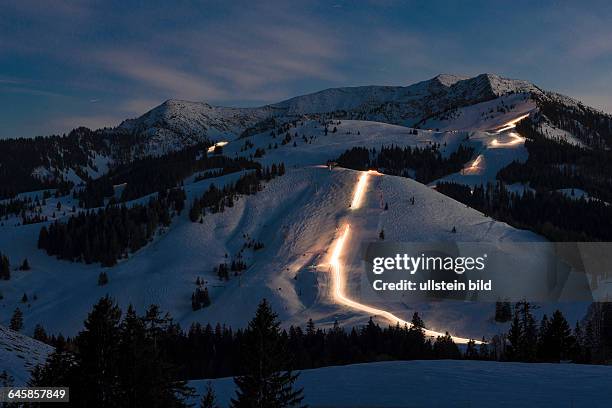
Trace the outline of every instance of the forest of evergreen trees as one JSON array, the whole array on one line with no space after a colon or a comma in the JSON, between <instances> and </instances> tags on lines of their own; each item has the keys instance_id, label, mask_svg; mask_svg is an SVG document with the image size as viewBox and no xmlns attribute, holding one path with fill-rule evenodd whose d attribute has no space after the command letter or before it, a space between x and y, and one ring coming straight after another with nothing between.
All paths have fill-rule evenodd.
<instances>
[{"instance_id":1,"label":"forest of evergreen trees","mask_svg":"<svg viewBox=\"0 0 612 408\"><path fill-rule=\"evenodd\" d=\"M527 138L525 145L529 155L525 163L513 162L498 173L497 178L508 183L522 182L539 191L547 191L568 188L579 188L585 190L592 196L607 202L612 201L612 151L598 148L593 149L580 147L558 139L554 140L541 134L535 123L529 119L520 122L517 127L517 131Z\"/></svg>"},{"instance_id":2,"label":"forest of evergreen trees","mask_svg":"<svg viewBox=\"0 0 612 408\"><path fill-rule=\"evenodd\" d=\"M152 306L140 317L130 305L125 315L112 299L104 297L95 305L84 323L84 328L75 338L49 337L41 326L36 327L35 338L54 344L55 350L44 364L35 369L29 382L31 386L57 386L70 387L70 406L83 407L144 407L151 408L188 407L188 398L194 397L194 390L186 385L187 372L198 362L204 361L204 368L198 372L207 371L213 362L196 353L209 351L208 347L214 345L221 347L213 353L222 353L226 359L231 359L235 377L236 393L231 403L231 407L300 407L304 390L294 387L298 375L287 368L291 363L291 355L276 315L265 300L261 302L254 317L246 329L240 330L236 336L227 331L213 335L209 338L186 335L169 315L161 313L157 306ZM200 407L213 408L214 391L209 389L206 395L202 396ZM221 337L230 335L232 345L240 348L225 349ZM184 360L193 357L198 361Z\"/></svg>"},{"instance_id":3,"label":"forest of evergreen trees","mask_svg":"<svg viewBox=\"0 0 612 408\"><path fill-rule=\"evenodd\" d=\"M72 130L68 135L28 138L6 139L0 140L0 199L13 197L18 193L23 192L57 188L67 191L73 184L64 179L61 173L69 168L73 168L81 178L87 178L85 174L79 174L81 170L89 165L96 167L91 155L93 151L100 155L112 156L119 162L128 157L139 140L138 136L103 129L95 131L83 127ZM35 170L42 167L49 169L55 169L53 174L42 176L34 176Z\"/></svg>"},{"instance_id":4,"label":"forest of evergreen trees","mask_svg":"<svg viewBox=\"0 0 612 408\"><path fill-rule=\"evenodd\" d=\"M471 159L474 152L473 148L460 145L457 150L445 158L441 155L439 143L428 147L421 148L417 147L407 147L403 148L396 146L382 146L380 151L363 147L355 147L343 153L336 161L340 166L357 170L378 169L386 174L410 177L425 184L449 174L460 171L467 162Z\"/></svg>"},{"instance_id":5,"label":"forest of evergreen trees","mask_svg":"<svg viewBox=\"0 0 612 408\"><path fill-rule=\"evenodd\" d=\"M190 221L195 222L200 221L207 211L212 213L223 212L226 207L233 207L237 195L248 195L255 194L261 190L261 181L269 181L274 178L285 174L285 166L283 162L279 164L273 164L269 167L262 168L258 168L254 171L249 172L243 175L234 183L226 185L221 189L212 184L206 192L200 197L193 200L189 213Z\"/></svg>"},{"instance_id":6,"label":"forest of evergreen trees","mask_svg":"<svg viewBox=\"0 0 612 408\"><path fill-rule=\"evenodd\" d=\"M514 227L531 230L553 241L560 242L585 241L612 241L612 207L601 201L596 200L576 199L557 192L534 192L527 190L521 193L511 192L507 190L504 183L500 182L493 184L489 183L485 186L480 185L473 188L465 185L452 182L441 182L436 185L436 190L486 214L498 220L506 222Z\"/></svg>"},{"instance_id":7,"label":"forest of evergreen trees","mask_svg":"<svg viewBox=\"0 0 612 408\"><path fill-rule=\"evenodd\" d=\"M598 148L603 148L612 146L612 116L588 107L579 102L574 105L569 106L565 104L557 102L548 98L542 98L534 95L541 115L543 115L556 127L567 131L581 140L590 146Z\"/></svg>"},{"instance_id":8,"label":"forest of evergreen trees","mask_svg":"<svg viewBox=\"0 0 612 408\"><path fill-rule=\"evenodd\" d=\"M138 204L128 207L124 205L112 205L101 209L82 212L77 215L73 215L65 222L56 221L47 227L43 227L39 233L38 248L43 249L50 255L54 255L61 259L90 263L99 262L104 266L114 266L118 260L126 257L129 252L135 252L150 241L160 226L170 226L172 212L180 213L184 207L185 193L182 189L161 190L156 197L151 199L145 204Z\"/></svg>"},{"instance_id":9,"label":"forest of evergreen trees","mask_svg":"<svg viewBox=\"0 0 612 408\"><path fill-rule=\"evenodd\" d=\"M261 165L243 158L230 158L215 154L206 155L208 144L197 144L177 152L173 152L157 157L150 157L132 161L113 168L105 175L97 179L89 181L83 190L75 193L75 198L79 198L80 206L86 208L102 207L105 199L113 196L114 192L113 185L125 185L118 201L122 202L136 199L155 192L181 186L184 179L195 173L215 169L214 176L218 176L235 172L245 169L258 169Z\"/></svg>"}]
</instances>

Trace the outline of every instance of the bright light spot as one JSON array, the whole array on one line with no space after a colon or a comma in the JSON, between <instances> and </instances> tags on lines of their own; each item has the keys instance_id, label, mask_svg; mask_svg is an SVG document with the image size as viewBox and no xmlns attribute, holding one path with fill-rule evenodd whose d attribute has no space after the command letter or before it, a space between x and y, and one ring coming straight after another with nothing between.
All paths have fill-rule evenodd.
<instances>
[{"instance_id":1,"label":"bright light spot","mask_svg":"<svg viewBox=\"0 0 612 408\"><path fill-rule=\"evenodd\" d=\"M466 167L463 171L464 174L477 174L481 168L482 163L484 158L483 155L479 155L471 164Z\"/></svg>"},{"instance_id":2,"label":"bright light spot","mask_svg":"<svg viewBox=\"0 0 612 408\"><path fill-rule=\"evenodd\" d=\"M506 142L500 142L497 138L492 140L488 146L492 148L497 148L510 147L524 144L525 138L520 136L517 132L509 132L507 136L511 139Z\"/></svg>"},{"instance_id":3,"label":"bright light spot","mask_svg":"<svg viewBox=\"0 0 612 408\"><path fill-rule=\"evenodd\" d=\"M228 144L230 142L226 141L219 141L212 146L208 148L207 152L209 153L213 153L216 147L222 147Z\"/></svg>"},{"instance_id":4,"label":"bright light spot","mask_svg":"<svg viewBox=\"0 0 612 408\"><path fill-rule=\"evenodd\" d=\"M358 209L361 205L362 200L364 195L368 179L368 172L362 172L361 176L360 176L356 187L354 192L353 199L351 203L351 209L354 210Z\"/></svg>"},{"instance_id":5,"label":"bright light spot","mask_svg":"<svg viewBox=\"0 0 612 408\"><path fill-rule=\"evenodd\" d=\"M497 130L496 133L500 133L516 127L516 124L530 115L530 112L526 114L522 115L502 125L502 127Z\"/></svg>"}]
</instances>

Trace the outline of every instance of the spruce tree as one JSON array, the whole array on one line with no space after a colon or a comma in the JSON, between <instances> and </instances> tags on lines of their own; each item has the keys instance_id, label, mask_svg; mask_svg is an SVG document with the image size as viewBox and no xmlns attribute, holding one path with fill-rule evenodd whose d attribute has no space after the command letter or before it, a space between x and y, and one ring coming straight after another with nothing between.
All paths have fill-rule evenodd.
<instances>
[{"instance_id":1,"label":"spruce tree","mask_svg":"<svg viewBox=\"0 0 612 408\"><path fill-rule=\"evenodd\" d=\"M206 390L205 394L201 397L199 408L219 408L218 404L217 406L216 396L212 387L212 385L210 381L208 381L206 386Z\"/></svg>"},{"instance_id":2,"label":"spruce tree","mask_svg":"<svg viewBox=\"0 0 612 408\"><path fill-rule=\"evenodd\" d=\"M470 339L467 344L465 353L464 354L465 358L471 360L476 360L480 358L476 345L474 340Z\"/></svg>"},{"instance_id":3,"label":"spruce tree","mask_svg":"<svg viewBox=\"0 0 612 408\"><path fill-rule=\"evenodd\" d=\"M79 396L84 406L92 406L111 407L121 399L118 380L118 370L119 364L117 351L119 344L121 310L110 297L106 296L98 301L84 322L84 330L79 333L75 341L77 348L76 358L79 369L79 389L83 394Z\"/></svg>"},{"instance_id":4,"label":"spruce tree","mask_svg":"<svg viewBox=\"0 0 612 408\"><path fill-rule=\"evenodd\" d=\"M36 340L43 342L47 342L48 341L48 337L46 332L43 326L39 324L36 324L33 334L33 338Z\"/></svg>"},{"instance_id":5,"label":"spruce tree","mask_svg":"<svg viewBox=\"0 0 612 408\"><path fill-rule=\"evenodd\" d=\"M236 408L249 407L300 407L303 399L303 389L295 389L295 385L298 375L287 369L289 364L289 357L283 344L277 316L272 310L268 302L264 299L259 305L255 315L244 334L244 340L243 369L245 374L234 378L237 387L236 397L231 400L231 406Z\"/></svg>"},{"instance_id":6,"label":"spruce tree","mask_svg":"<svg viewBox=\"0 0 612 408\"><path fill-rule=\"evenodd\" d=\"M98 286L103 286L107 284L108 284L108 277L106 272L103 271L99 273L98 280L97 282Z\"/></svg>"},{"instance_id":7,"label":"spruce tree","mask_svg":"<svg viewBox=\"0 0 612 408\"><path fill-rule=\"evenodd\" d=\"M560 311L556 310L551 318L549 327L550 345L549 356L550 354L551 361L557 362L568 359L571 351L574 346L575 340L571 333L570 327L566 320Z\"/></svg>"},{"instance_id":8,"label":"spruce tree","mask_svg":"<svg viewBox=\"0 0 612 408\"><path fill-rule=\"evenodd\" d=\"M19 308L16 308L11 318L9 326L10 329L15 331L19 331L23 329L23 314Z\"/></svg>"},{"instance_id":9,"label":"spruce tree","mask_svg":"<svg viewBox=\"0 0 612 408\"><path fill-rule=\"evenodd\" d=\"M480 359L487 360L491 358L489 350L488 344L486 341L484 336L483 335L479 349L479 353Z\"/></svg>"},{"instance_id":10,"label":"spruce tree","mask_svg":"<svg viewBox=\"0 0 612 408\"><path fill-rule=\"evenodd\" d=\"M26 257L23 262L19 269L22 271L29 271L31 268L27 259Z\"/></svg>"},{"instance_id":11,"label":"spruce tree","mask_svg":"<svg viewBox=\"0 0 612 408\"><path fill-rule=\"evenodd\" d=\"M8 257L0 253L0 279L5 280L10 280L11 275L10 270L10 263Z\"/></svg>"}]
</instances>

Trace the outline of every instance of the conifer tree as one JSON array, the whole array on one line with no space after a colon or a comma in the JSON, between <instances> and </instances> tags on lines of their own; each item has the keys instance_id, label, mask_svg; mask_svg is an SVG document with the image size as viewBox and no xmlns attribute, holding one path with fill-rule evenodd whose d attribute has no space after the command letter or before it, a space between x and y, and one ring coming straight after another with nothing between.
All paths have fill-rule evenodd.
<instances>
[{"instance_id":1,"label":"conifer tree","mask_svg":"<svg viewBox=\"0 0 612 408\"><path fill-rule=\"evenodd\" d=\"M10 264L9 260L7 256L0 253L0 279L3 280L10 280L11 275L10 268Z\"/></svg>"},{"instance_id":2,"label":"conifer tree","mask_svg":"<svg viewBox=\"0 0 612 408\"><path fill-rule=\"evenodd\" d=\"M21 331L23 328L23 314L19 308L16 308L11 318L9 326L10 329L16 331Z\"/></svg>"},{"instance_id":3,"label":"conifer tree","mask_svg":"<svg viewBox=\"0 0 612 408\"><path fill-rule=\"evenodd\" d=\"M27 258L25 258L21 265L19 269L22 271L27 271L31 269Z\"/></svg>"},{"instance_id":4,"label":"conifer tree","mask_svg":"<svg viewBox=\"0 0 612 408\"><path fill-rule=\"evenodd\" d=\"M466 359L473 360L479 359L479 354L474 340L470 339L467 344L466 349L464 356Z\"/></svg>"},{"instance_id":5,"label":"conifer tree","mask_svg":"<svg viewBox=\"0 0 612 408\"><path fill-rule=\"evenodd\" d=\"M103 271L99 273L98 279L98 283L97 281L98 286L103 286L107 284L108 282L108 277L106 272Z\"/></svg>"},{"instance_id":6,"label":"conifer tree","mask_svg":"<svg viewBox=\"0 0 612 408\"><path fill-rule=\"evenodd\" d=\"M46 332L43 326L39 324L36 324L33 334L33 338L36 340L43 342L47 342L48 341L48 337Z\"/></svg>"},{"instance_id":7,"label":"conifer tree","mask_svg":"<svg viewBox=\"0 0 612 408\"><path fill-rule=\"evenodd\" d=\"M481 359L486 360L490 359L490 354L488 344L486 341L484 336L483 335L479 349L479 355Z\"/></svg>"},{"instance_id":8,"label":"conifer tree","mask_svg":"<svg viewBox=\"0 0 612 408\"><path fill-rule=\"evenodd\" d=\"M201 398L199 407L202 408L219 408L218 404L217 406L216 396L212 387L212 385L210 381L206 384L206 389L205 393Z\"/></svg>"},{"instance_id":9,"label":"conifer tree","mask_svg":"<svg viewBox=\"0 0 612 408\"><path fill-rule=\"evenodd\" d=\"M283 344L277 315L273 312L268 302L264 299L259 305L255 315L244 335L245 339L243 361L243 366L245 374L234 378L237 388L236 397L231 400L231 406L236 408L249 407L300 407L303 399L303 389L295 389L295 382L298 376L291 371L285 371L288 364L288 355Z\"/></svg>"},{"instance_id":10,"label":"conifer tree","mask_svg":"<svg viewBox=\"0 0 612 408\"><path fill-rule=\"evenodd\" d=\"M79 375L79 385L83 406L94 406L111 407L121 399L118 380L119 369L118 352L120 333L121 310L110 297L106 296L98 301L94 306L84 323L84 329L78 335L76 341L77 350L76 357Z\"/></svg>"}]
</instances>

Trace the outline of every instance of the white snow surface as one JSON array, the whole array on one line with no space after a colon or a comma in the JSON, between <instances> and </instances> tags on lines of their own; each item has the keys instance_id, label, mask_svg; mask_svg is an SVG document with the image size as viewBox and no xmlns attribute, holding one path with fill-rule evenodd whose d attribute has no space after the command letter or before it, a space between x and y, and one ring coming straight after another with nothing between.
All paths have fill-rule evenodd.
<instances>
[{"instance_id":1,"label":"white snow surface","mask_svg":"<svg viewBox=\"0 0 612 408\"><path fill-rule=\"evenodd\" d=\"M295 386L304 388L304 403L312 407L482 407L523 407L556 408L563 407L606 408L612 405L612 367L566 364L536 364L478 361L435 360L431 361L403 361L372 363L320 368L302 371ZM217 401L221 407L229 406L230 399L235 397L235 386L232 378L211 379L211 384L217 396ZM198 380L189 382L199 395L204 394L207 380Z\"/></svg>"},{"instance_id":2,"label":"white snow surface","mask_svg":"<svg viewBox=\"0 0 612 408\"><path fill-rule=\"evenodd\" d=\"M0 325L0 372L5 371L13 378L14 386L25 386L30 377L31 370L38 365L44 363L48 355L53 351L53 347L38 341Z\"/></svg>"}]
</instances>

